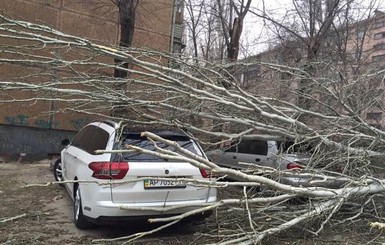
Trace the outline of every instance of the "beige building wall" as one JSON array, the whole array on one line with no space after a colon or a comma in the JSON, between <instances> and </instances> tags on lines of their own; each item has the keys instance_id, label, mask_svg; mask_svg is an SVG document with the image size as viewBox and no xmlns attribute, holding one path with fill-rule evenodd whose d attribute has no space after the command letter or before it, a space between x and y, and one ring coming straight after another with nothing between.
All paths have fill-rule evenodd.
<instances>
[{"instance_id":1,"label":"beige building wall","mask_svg":"<svg viewBox=\"0 0 385 245\"><path fill-rule=\"evenodd\" d=\"M306 47L301 47L299 43L293 43L287 42L277 46L268 51L262 53L255 56L244 59L241 63L256 63L260 65L239 68L238 77L240 85L245 89L259 95L279 98L294 104L298 104L298 95L295 93L299 87L299 79L291 79L295 78L280 71L279 67L269 67L268 63L275 64L285 64L289 66L302 68L302 60L306 59ZM345 34L347 39L346 53L340 55L347 55L343 57L338 57L340 62L345 62L347 70L345 74L350 81L354 80L352 69L356 66L361 66L361 71L374 71L384 67L385 57L385 13L379 11L371 18L351 25L348 30L341 29L341 34L337 38L342 38ZM385 130L385 112L382 107L385 105L384 86L384 82L378 81L374 79L364 79L367 84L363 84L368 90L367 92L373 92L373 96L378 96L378 104L381 106L373 106L363 111L361 116L370 124ZM333 37L330 37L330 42L331 48L323 50L328 60L333 55L339 55L333 49ZM344 113L343 109L336 108L342 113ZM301 60L296 58L301 56ZM377 76L382 79L384 77Z\"/></svg>"},{"instance_id":2,"label":"beige building wall","mask_svg":"<svg viewBox=\"0 0 385 245\"><path fill-rule=\"evenodd\" d=\"M354 62L359 58L360 58L359 62L369 70L373 70L378 69L384 66L385 56L385 12L377 11L373 17L367 20L357 23L351 27L350 32L352 38L349 39L348 46ZM366 85L368 90L373 90L373 96L378 96L378 106L374 105L363 113L363 118L365 118L367 122L373 126L380 128L385 129L385 114L383 110L383 105L385 104L384 87L382 81L373 81ZM357 57L358 52L357 51L362 42L362 57Z\"/></svg>"}]
</instances>

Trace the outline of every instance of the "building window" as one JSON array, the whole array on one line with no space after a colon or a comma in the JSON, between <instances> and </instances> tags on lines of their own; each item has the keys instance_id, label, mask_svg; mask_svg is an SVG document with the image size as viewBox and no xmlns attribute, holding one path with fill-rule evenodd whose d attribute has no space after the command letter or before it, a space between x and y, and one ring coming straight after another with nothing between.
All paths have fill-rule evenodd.
<instances>
[{"instance_id":1,"label":"building window","mask_svg":"<svg viewBox=\"0 0 385 245\"><path fill-rule=\"evenodd\" d=\"M352 58L356 60L360 60L361 56L361 54L360 50L356 49L352 54Z\"/></svg>"},{"instance_id":2,"label":"building window","mask_svg":"<svg viewBox=\"0 0 385 245\"><path fill-rule=\"evenodd\" d=\"M250 80L256 80L258 78L259 74L260 70L259 72L259 67L252 67L252 68L248 70L245 74L247 77L248 82Z\"/></svg>"},{"instance_id":3,"label":"building window","mask_svg":"<svg viewBox=\"0 0 385 245\"><path fill-rule=\"evenodd\" d=\"M242 88L247 87L247 83L245 81L245 77L243 72L240 76L240 85Z\"/></svg>"},{"instance_id":4,"label":"building window","mask_svg":"<svg viewBox=\"0 0 385 245\"><path fill-rule=\"evenodd\" d=\"M376 44L373 46L375 50L381 50L385 49L385 43L378 43L380 44Z\"/></svg>"},{"instance_id":5,"label":"building window","mask_svg":"<svg viewBox=\"0 0 385 245\"><path fill-rule=\"evenodd\" d=\"M377 40L384 38L385 38L385 32L380 32L382 33L377 33L374 35L374 39Z\"/></svg>"},{"instance_id":6,"label":"building window","mask_svg":"<svg viewBox=\"0 0 385 245\"><path fill-rule=\"evenodd\" d=\"M259 65L253 65L245 67L240 71L243 72L239 74L238 77L240 84L241 87L243 88L247 88L254 82L259 78L260 74L260 69Z\"/></svg>"},{"instance_id":7,"label":"building window","mask_svg":"<svg viewBox=\"0 0 385 245\"><path fill-rule=\"evenodd\" d=\"M366 116L366 119L369 120L373 120L380 121L382 118L382 112L368 112Z\"/></svg>"},{"instance_id":8,"label":"building window","mask_svg":"<svg viewBox=\"0 0 385 245\"><path fill-rule=\"evenodd\" d=\"M365 31L366 30L361 30L357 31L357 37L358 39L362 39L364 37Z\"/></svg>"},{"instance_id":9,"label":"building window","mask_svg":"<svg viewBox=\"0 0 385 245\"><path fill-rule=\"evenodd\" d=\"M375 23L374 28L380 28L385 26L385 22L383 21L379 21Z\"/></svg>"},{"instance_id":10,"label":"building window","mask_svg":"<svg viewBox=\"0 0 385 245\"><path fill-rule=\"evenodd\" d=\"M378 56L373 56L372 59L372 61L376 62L381 61L385 61L385 55L376 55Z\"/></svg>"}]
</instances>

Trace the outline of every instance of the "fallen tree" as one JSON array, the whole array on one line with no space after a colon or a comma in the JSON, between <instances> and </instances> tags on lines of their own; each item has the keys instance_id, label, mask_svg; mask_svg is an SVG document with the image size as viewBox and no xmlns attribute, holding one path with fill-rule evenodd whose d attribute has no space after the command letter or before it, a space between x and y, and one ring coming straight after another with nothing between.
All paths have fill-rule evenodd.
<instances>
[{"instance_id":1,"label":"fallen tree","mask_svg":"<svg viewBox=\"0 0 385 245\"><path fill-rule=\"evenodd\" d=\"M249 138L258 139L290 140L299 145L311 145L311 161L303 172L271 170L256 174L222 167L179 148L179 154L159 151L147 154L159 154L163 157L183 160L208 170L218 176L211 181L198 183L188 179L189 184L212 185L222 189L220 199L213 206L197 207L197 211L166 219L151 219L150 222L170 222L158 229L169 226L194 213L210 209L215 211L217 222L213 222L212 233L203 235L208 242L224 244L250 244L259 242L285 230L307 223L303 229L313 234L319 234L326 225L337 221L342 224L366 215L373 219L372 227L383 227L374 222L382 221L384 182L381 175L383 164L384 132L365 122L360 110L345 102L342 96L382 77L385 70L368 69L367 73L351 78L348 85L337 90L333 86L334 78L338 79L338 69L330 69L333 64L321 62L317 65L324 68L324 72L310 74L299 68L278 64L260 62L256 64L277 72L292 74L291 82L304 79L317 85L317 94L308 96L314 106L303 108L298 104L258 91L248 91L241 88L233 74L228 74L228 66L205 62L190 62L157 51L101 45L79 37L69 35L45 26L11 19L0 16L0 38L7 40L1 49L0 62L24 70L20 75L4 76L0 78L0 101L4 104L31 104L47 101L57 103L56 110L46 113L81 113L104 118L124 121L132 125L137 125L177 127L196 139L207 149L220 147L224 142ZM310 179L307 186L291 186L273 178L274 174L281 176L305 176ZM368 97L363 93L364 98L355 98L362 104L355 104L359 108L367 107L378 101L378 96ZM110 73L115 69L123 69L131 75L126 79L114 78ZM344 181L336 189L316 185L321 181L333 182ZM307 200L304 204L287 207L289 200L302 197ZM123 117L109 114L117 107L125 108L128 114ZM174 144L146 131L145 137L170 144ZM116 239L125 242L139 238L152 232ZM113 59L118 59L131 64L128 68L117 66ZM118 82L128 90L124 93L113 88ZM165 65L170 60L180 68L176 70ZM341 216L346 205L350 208L349 216ZM285 91L293 96L299 92L294 89ZM256 186L263 187L262 191L254 191ZM230 183L224 177L237 180ZM330 83L325 83L325 75ZM224 87L224 83L232 85Z\"/></svg>"}]
</instances>

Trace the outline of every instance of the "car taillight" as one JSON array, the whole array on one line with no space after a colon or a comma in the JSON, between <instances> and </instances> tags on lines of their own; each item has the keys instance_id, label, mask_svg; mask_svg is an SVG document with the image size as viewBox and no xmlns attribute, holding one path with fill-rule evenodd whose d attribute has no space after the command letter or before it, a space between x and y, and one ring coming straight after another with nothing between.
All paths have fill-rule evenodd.
<instances>
[{"instance_id":1,"label":"car taillight","mask_svg":"<svg viewBox=\"0 0 385 245\"><path fill-rule=\"evenodd\" d=\"M92 177L99 179L123 179L127 173L129 169L129 166L127 162L91 162L88 166L93 172Z\"/></svg>"},{"instance_id":2,"label":"car taillight","mask_svg":"<svg viewBox=\"0 0 385 245\"><path fill-rule=\"evenodd\" d=\"M201 175L203 178L209 178L209 174L207 173L205 169L201 168L199 168Z\"/></svg>"},{"instance_id":3,"label":"car taillight","mask_svg":"<svg viewBox=\"0 0 385 245\"><path fill-rule=\"evenodd\" d=\"M296 163L292 162L291 162L287 164L287 168L288 170L295 169L303 169L304 167Z\"/></svg>"}]
</instances>

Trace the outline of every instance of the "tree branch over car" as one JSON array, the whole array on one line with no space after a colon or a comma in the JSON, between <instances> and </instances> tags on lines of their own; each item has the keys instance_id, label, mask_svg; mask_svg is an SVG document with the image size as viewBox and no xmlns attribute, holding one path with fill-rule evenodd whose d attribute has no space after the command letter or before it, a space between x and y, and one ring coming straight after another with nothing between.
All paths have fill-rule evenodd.
<instances>
[{"instance_id":1,"label":"tree branch over car","mask_svg":"<svg viewBox=\"0 0 385 245\"><path fill-rule=\"evenodd\" d=\"M176 145L176 154L165 151L145 152L183 161L218 174L211 182L199 182L209 188L211 184L227 195L211 205L216 210L218 223L210 223L218 236L203 234L207 241L229 244L243 243L248 244L256 243L282 231L307 222L307 231L317 233L327 224L335 223L338 211L347 203L354 214L363 214L362 208L383 208L384 181L381 174L384 157L383 150L385 145L384 132L365 122L359 109L376 102L377 97L359 97L360 93L355 93L357 103L347 103L348 93L363 87L362 83L375 81L383 76L383 70L370 69L353 78L345 77L350 83L341 90L334 89L341 75L339 67L334 63L323 61L317 63L318 73L310 73L300 66L261 61L252 63L279 74L290 73L292 82L307 79L318 86L321 97L308 95L309 100L320 106L300 107L294 102L281 99L268 91L262 94L243 89L237 81L236 77L227 75L228 66L207 61L193 62L154 50L102 45L40 25L14 20L1 16L0 37L13 41L2 45L0 63L25 69L29 73L9 78L0 77L0 103L34 103L38 101L58 101L57 112L80 112L107 119L121 120L129 125L177 127L201 144L207 150L221 147L225 149L229 143L240 142L244 139L273 139L277 141L291 141L296 145L309 145L310 162L305 168L291 171L272 169L262 171L259 165L249 169L237 170L222 167L208 160L185 151ZM285 184L280 180L284 177L293 178L305 177L307 186ZM308 203L287 208L286 203L294 198L305 197ZM110 76L115 68L131 74L125 79ZM128 112L124 115L110 115L116 105L123 106ZM127 84L131 89L125 92L117 91L113 85L117 83ZM114 58L131 65L123 68L114 62L106 62L104 58ZM174 144L148 132L144 136L170 145ZM181 69L174 69L164 65L166 60L176 62ZM299 91L288 86L285 93L294 97ZM338 183L337 188L318 184L324 182ZM15 91L24 91L29 96L15 97ZM225 177L236 180L227 187ZM233 86L226 89L220 84L224 81ZM53 55L52 49L68 55ZM306 115L312 120L299 120ZM373 222L383 217L374 215ZM245 187L235 188L236 183ZM260 191L254 191L256 186L260 187ZM29 45L18 45L26 41ZM36 49L47 52L36 53ZM176 216L172 222L182 217Z\"/></svg>"}]
</instances>

